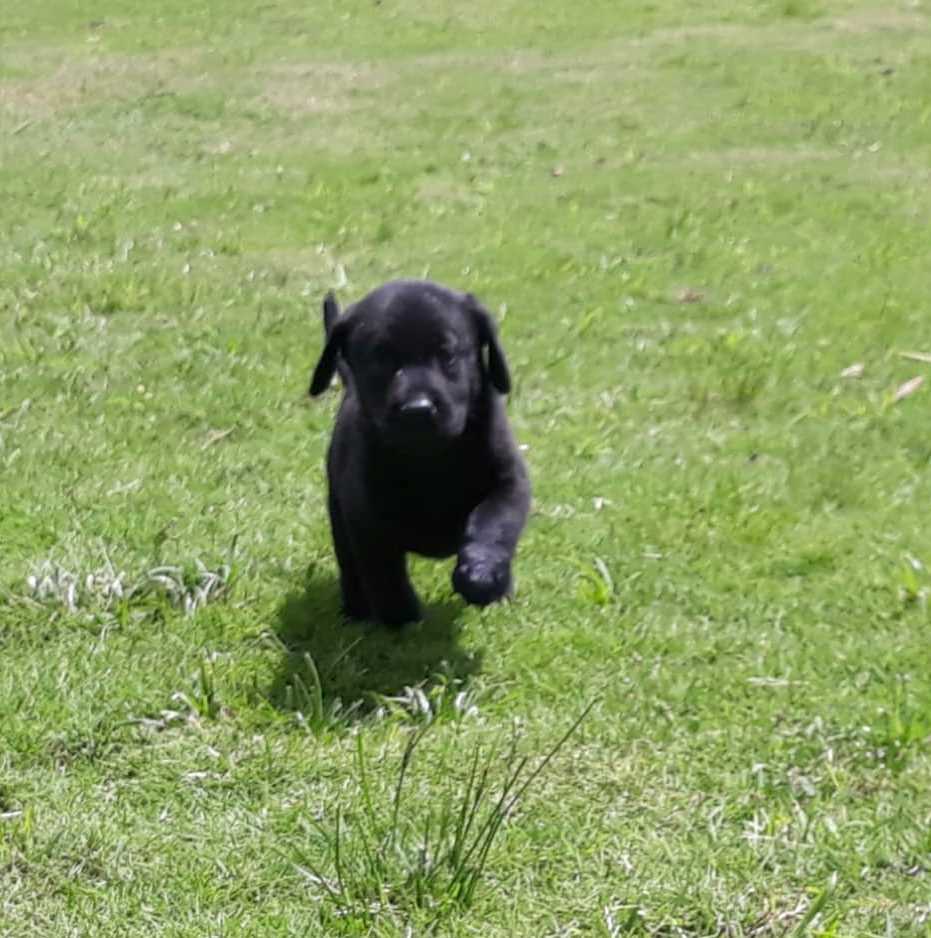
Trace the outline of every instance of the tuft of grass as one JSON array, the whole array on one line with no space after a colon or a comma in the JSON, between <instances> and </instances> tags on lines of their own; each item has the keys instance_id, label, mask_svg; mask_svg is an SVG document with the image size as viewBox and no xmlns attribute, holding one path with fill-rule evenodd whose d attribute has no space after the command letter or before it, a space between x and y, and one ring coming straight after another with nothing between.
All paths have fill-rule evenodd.
<instances>
[{"instance_id":1,"label":"tuft of grass","mask_svg":"<svg viewBox=\"0 0 931 938\"><path fill-rule=\"evenodd\" d=\"M340 803L332 820L304 818L304 830L311 841L315 833L319 848L299 843L290 844L297 867L333 911L321 915L322 922L349 928L352 923L370 925L379 920L424 912L431 928L457 911L470 909L486 872L492 847L535 781L574 734L596 703L592 700L548 752L533 765L530 756L520 753L520 735L513 733L507 747L475 745L471 754L457 750L454 764L443 763L441 784L430 782L425 790L415 781L416 754L436 723L431 720L409 730L395 773L395 782L387 804L379 803L379 793L387 790L383 784L377 788L362 734L356 734L355 781L358 787L358 805L347 811Z\"/></svg>"},{"instance_id":2,"label":"tuft of grass","mask_svg":"<svg viewBox=\"0 0 931 938\"><path fill-rule=\"evenodd\" d=\"M92 612L108 612L146 604L162 598L189 617L202 607L226 597L232 587L234 571L230 563L223 563L211 570L197 557L190 566L157 565L135 576L116 570L108 556L104 567L84 573L75 572L56 562L46 559L27 576L25 598L51 608L59 608L72 615L81 610Z\"/></svg>"},{"instance_id":3,"label":"tuft of grass","mask_svg":"<svg viewBox=\"0 0 931 938\"><path fill-rule=\"evenodd\" d=\"M900 774L912 759L931 746L931 696L909 693L909 687L899 680L893 688L892 698L873 728L872 735L876 758L895 775Z\"/></svg>"},{"instance_id":4,"label":"tuft of grass","mask_svg":"<svg viewBox=\"0 0 931 938\"><path fill-rule=\"evenodd\" d=\"M901 563L897 571L898 595L904 605L916 605L923 609L927 608L929 594L931 594L931 576L922 561L913 556L907 556Z\"/></svg>"},{"instance_id":5,"label":"tuft of grass","mask_svg":"<svg viewBox=\"0 0 931 938\"><path fill-rule=\"evenodd\" d=\"M794 19L813 20L822 14L823 10L820 5L810 0L781 0L778 6L779 12L783 17Z\"/></svg>"}]
</instances>

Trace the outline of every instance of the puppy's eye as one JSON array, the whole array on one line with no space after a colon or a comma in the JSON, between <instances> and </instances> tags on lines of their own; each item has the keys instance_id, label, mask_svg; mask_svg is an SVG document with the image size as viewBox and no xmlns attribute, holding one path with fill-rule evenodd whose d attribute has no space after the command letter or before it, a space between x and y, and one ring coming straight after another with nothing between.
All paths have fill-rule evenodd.
<instances>
[{"instance_id":1,"label":"puppy's eye","mask_svg":"<svg viewBox=\"0 0 931 938\"><path fill-rule=\"evenodd\" d=\"M439 358L443 367L448 370L452 370L456 368L460 361L460 356L457 349L447 348L441 351Z\"/></svg>"},{"instance_id":2,"label":"puppy's eye","mask_svg":"<svg viewBox=\"0 0 931 938\"><path fill-rule=\"evenodd\" d=\"M374 369L381 373L392 373L398 369L398 358L394 349L388 346L376 346L371 353L371 363Z\"/></svg>"}]
</instances>

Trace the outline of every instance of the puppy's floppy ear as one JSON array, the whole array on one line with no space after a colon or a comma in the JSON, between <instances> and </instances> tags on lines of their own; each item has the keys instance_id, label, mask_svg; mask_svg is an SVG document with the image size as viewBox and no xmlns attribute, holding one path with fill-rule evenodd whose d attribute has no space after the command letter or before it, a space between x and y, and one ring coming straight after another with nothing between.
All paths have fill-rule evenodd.
<instances>
[{"instance_id":1,"label":"puppy's floppy ear","mask_svg":"<svg viewBox=\"0 0 931 938\"><path fill-rule=\"evenodd\" d=\"M331 290L326 294L323 304L323 319L325 336L328 337L339 316L339 307L334 294Z\"/></svg>"},{"instance_id":2,"label":"puppy's floppy ear","mask_svg":"<svg viewBox=\"0 0 931 938\"><path fill-rule=\"evenodd\" d=\"M497 329L493 318L484 306L471 294L466 294L466 303L477 324L479 339L483 347L487 347L487 372L492 384L500 393L505 394L510 391L511 383L508 365L497 335Z\"/></svg>"},{"instance_id":3,"label":"puppy's floppy ear","mask_svg":"<svg viewBox=\"0 0 931 938\"><path fill-rule=\"evenodd\" d=\"M338 305L332 293L328 293L323 304L323 314L326 342L312 377L309 392L311 396L317 396L328 388L338 368L343 375L343 370L340 366L339 357L343 351L351 323L348 316L340 317Z\"/></svg>"}]
</instances>

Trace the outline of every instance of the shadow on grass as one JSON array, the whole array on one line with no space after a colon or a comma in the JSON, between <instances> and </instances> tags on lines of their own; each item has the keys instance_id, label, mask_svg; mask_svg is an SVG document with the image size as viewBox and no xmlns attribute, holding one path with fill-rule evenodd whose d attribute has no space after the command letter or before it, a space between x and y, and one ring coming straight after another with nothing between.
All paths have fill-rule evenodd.
<instances>
[{"instance_id":1,"label":"shadow on grass","mask_svg":"<svg viewBox=\"0 0 931 938\"><path fill-rule=\"evenodd\" d=\"M424 621L396 630L369 623L357 623L345 619L341 611L338 584L334 577L309 568L303 590L286 596L279 610L276 630L284 656L268 696L278 709L303 710L309 688L312 695L319 677L319 694L324 714L334 714L336 722L353 722L378 707L379 698L400 695L408 687L421 686L427 690L438 682L463 683L481 668L482 652L463 649L459 644L460 626L457 621L465 605L456 598L424 605ZM317 674L308 664L309 655Z\"/></svg>"}]
</instances>

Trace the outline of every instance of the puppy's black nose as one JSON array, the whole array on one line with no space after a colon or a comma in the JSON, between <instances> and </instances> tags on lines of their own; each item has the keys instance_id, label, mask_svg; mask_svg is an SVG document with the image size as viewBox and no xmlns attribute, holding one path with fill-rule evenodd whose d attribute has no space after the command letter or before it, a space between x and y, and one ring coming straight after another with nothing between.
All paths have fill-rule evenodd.
<instances>
[{"instance_id":1,"label":"puppy's black nose","mask_svg":"<svg viewBox=\"0 0 931 938\"><path fill-rule=\"evenodd\" d=\"M420 394L404 402L401 406L399 410L401 416L405 421L409 421L413 423L424 423L431 422L436 414L436 406L426 395Z\"/></svg>"}]
</instances>

